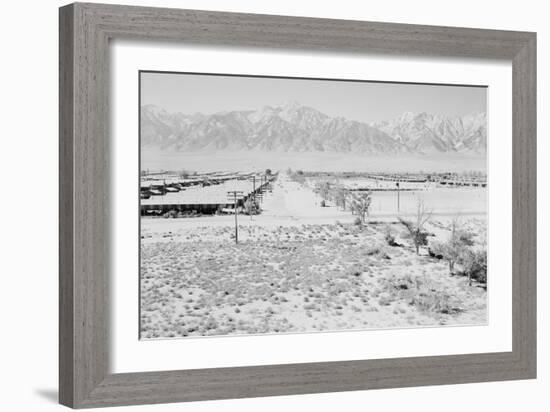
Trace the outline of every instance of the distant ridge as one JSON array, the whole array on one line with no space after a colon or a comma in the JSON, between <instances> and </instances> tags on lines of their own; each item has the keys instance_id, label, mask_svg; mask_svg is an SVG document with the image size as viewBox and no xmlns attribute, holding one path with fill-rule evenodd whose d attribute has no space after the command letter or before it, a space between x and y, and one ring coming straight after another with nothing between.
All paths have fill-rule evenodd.
<instances>
[{"instance_id":1,"label":"distant ridge","mask_svg":"<svg viewBox=\"0 0 550 412\"><path fill-rule=\"evenodd\" d=\"M456 117L407 112L393 120L369 123L364 123L339 117L331 117L313 108L294 102L289 102L279 106L267 106L255 111L227 111L209 115L172 113L153 105L141 106L141 143L143 147L156 147L164 150L183 151L216 150L233 150L273 152L328 152L379 155L450 153L471 153L484 154L486 150L486 113L477 113Z\"/></svg>"}]
</instances>

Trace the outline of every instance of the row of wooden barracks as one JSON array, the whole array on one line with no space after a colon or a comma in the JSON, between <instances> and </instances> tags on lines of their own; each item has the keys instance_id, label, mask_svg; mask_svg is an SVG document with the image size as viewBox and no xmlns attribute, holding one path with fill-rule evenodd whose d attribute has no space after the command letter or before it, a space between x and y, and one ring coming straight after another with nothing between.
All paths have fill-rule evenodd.
<instances>
[{"instance_id":1,"label":"row of wooden barracks","mask_svg":"<svg viewBox=\"0 0 550 412\"><path fill-rule=\"evenodd\" d=\"M221 172L196 175L183 178L176 175L160 174L142 176L140 180L140 205L141 215L159 215L170 211L183 212L189 212L201 214L213 214L221 210L235 208L235 196L230 194L237 192L236 207L242 207L249 198L255 198L261 200L265 191L269 188L270 184L277 178L278 174L267 171L262 173L238 172L239 173Z\"/></svg>"}]
</instances>

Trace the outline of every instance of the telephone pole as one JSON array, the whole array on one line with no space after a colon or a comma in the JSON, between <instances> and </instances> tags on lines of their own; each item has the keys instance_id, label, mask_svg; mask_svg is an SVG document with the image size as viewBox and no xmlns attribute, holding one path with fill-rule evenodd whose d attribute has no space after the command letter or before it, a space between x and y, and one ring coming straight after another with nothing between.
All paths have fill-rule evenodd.
<instances>
[{"instance_id":1,"label":"telephone pole","mask_svg":"<svg viewBox=\"0 0 550 412\"><path fill-rule=\"evenodd\" d=\"M400 186L399 182L396 182L397 190L397 209L398 215L400 212Z\"/></svg>"},{"instance_id":2,"label":"telephone pole","mask_svg":"<svg viewBox=\"0 0 550 412\"><path fill-rule=\"evenodd\" d=\"M254 206L255 208L256 200L256 176L254 173L253 178L253 196Z\"/></svg>"},{"instance_id":3,"label":"telephone pole","mask_svg":"<svg viewBox=\"0 0 550 412\"><path fill-rule=\"evenodd\" d=\"M261 196L261 201L263 204L264 187L265 183L265 176L263 175L260 176L261 180L261 192L262 198Z\"/></svg>"},{"instance_id":4,"label":"telephone pole","mask_svg":"<svg viewBox=\"0 0 550 412\"><path fill-rule=\"evenodd\" d=\"M235 191L228 191L227 194L228 198L233 200L234 204L235 227L235 243L238 244L238 229L237 208L237 201L243 197L243 191L239 191L233 190Z\"/></svg>"}]
</instances>

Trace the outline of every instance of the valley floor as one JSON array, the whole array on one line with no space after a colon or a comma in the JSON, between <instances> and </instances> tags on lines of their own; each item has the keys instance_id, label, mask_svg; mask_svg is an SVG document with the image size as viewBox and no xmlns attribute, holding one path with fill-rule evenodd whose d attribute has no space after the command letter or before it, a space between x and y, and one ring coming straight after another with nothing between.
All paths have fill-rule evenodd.
<instances>
[{"instance_id":1,"label":"valley floor","mask_svg":"<svg viewBox=\"0 0 550 412\"><path fill-rule=\"evenodd\" d=\"M143 218L141 224L141 338L146 339L218 335L328 331L358 329L483 324L487 322L487 294L481 284L469 285L467 279L461 276L450 276L447 263L429 256L424 248L418 256L394 214L374 213L369 224L361 226L352 223L355 216L332 207L320 207L318 197L310 190L283 177L262 204L263 214L256 216L239 215L239 243L235 244L234 216L218 216L176 219ZM449 234L449 222L454 213L443 208L441 214L435 211L428 228L432 239L445 239ZM481 243L485 237L485 210L474 208L461 219ZM383 239L389 225L395 233L400 246L389 246Z\"/></svg>"}]
</instances>

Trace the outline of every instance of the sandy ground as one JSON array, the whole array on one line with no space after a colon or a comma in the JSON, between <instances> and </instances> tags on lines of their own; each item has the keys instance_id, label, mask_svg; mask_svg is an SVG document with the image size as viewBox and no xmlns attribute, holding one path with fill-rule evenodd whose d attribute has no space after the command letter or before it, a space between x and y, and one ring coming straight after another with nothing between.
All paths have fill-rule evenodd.
<instances>
[{"instance_id":1,"label":"sandy ground","mask_svg":"<svg viewBox=\"0 0 550 412\"><path fill-rule=\"evenodd\" d=\"M193 336L346 330L352 329L417 327L421 326L486 324L486 290L480 285L469 286L465 277L449 275L446 263L428 256L424 248L418 257L402 228L393 218L373 217L366 227L354 226L352 213L332 207L319 207L320 200L310 189L282 177L262 203L263 213L257 217L239 216L239 244L234 243L234 216L220 216L178 219L142 218L141 277L141 337L147 339ZM430 239L443 239L449 235L449 213L435 214L428 228L433 235ZM479 211L461 219L477 236L475 240L481 243L485 235L485 215ZM389 224L401 246L391 247L383 239Z\"/></svg>"}]
</instances>

